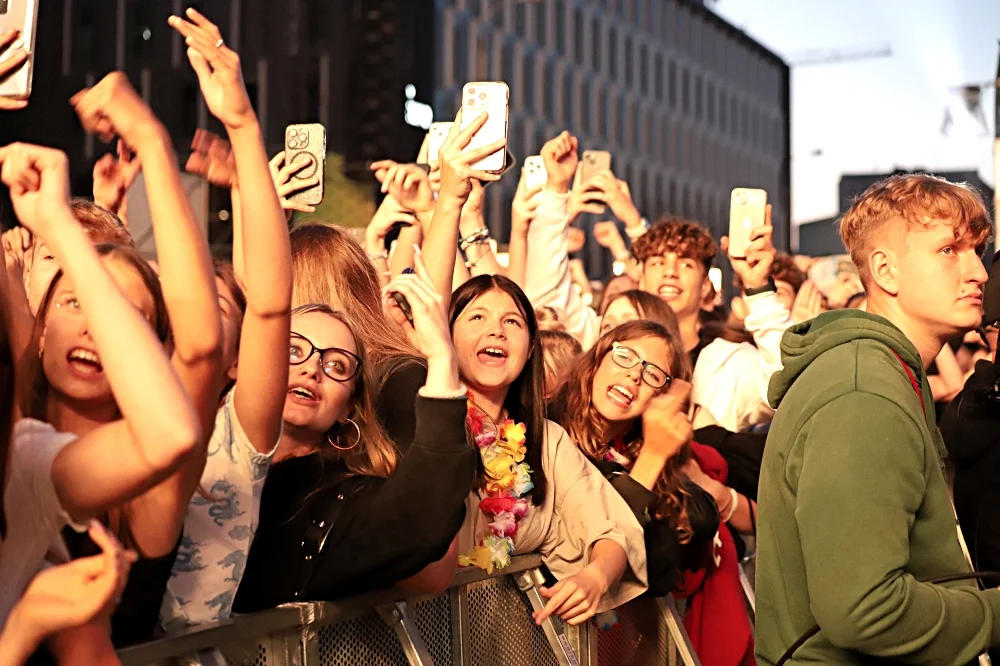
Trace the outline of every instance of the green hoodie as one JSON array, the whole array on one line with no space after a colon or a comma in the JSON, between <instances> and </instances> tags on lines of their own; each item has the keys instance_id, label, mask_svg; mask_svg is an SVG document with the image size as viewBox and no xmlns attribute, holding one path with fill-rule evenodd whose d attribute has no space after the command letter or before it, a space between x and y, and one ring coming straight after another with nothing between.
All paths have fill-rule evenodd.
<instances>
[{"instance_id":1,"label":"green hoodie","mask_svg":"<svg viewBox=\"0 0 1000 666\"><path fill-rule=\"evenodd\" d=\"M784 369L771 378L768 399L777 410L767 439L759 487L758 559L756 577L756 647L758 663L773 665L793 642L817 623L823 630L797 650L789 664L967 664L1000 638L1000 591L981 591L966 582L943 587L917 581L970 571L956 534L955 520L941 466L944 446L936 427L932 397L918 353L903 333L884 318L851 309L827 313L786 331L781 342ZM900 359L906 363L920 382L924 407Z\"/></svg>"}]
</instances>

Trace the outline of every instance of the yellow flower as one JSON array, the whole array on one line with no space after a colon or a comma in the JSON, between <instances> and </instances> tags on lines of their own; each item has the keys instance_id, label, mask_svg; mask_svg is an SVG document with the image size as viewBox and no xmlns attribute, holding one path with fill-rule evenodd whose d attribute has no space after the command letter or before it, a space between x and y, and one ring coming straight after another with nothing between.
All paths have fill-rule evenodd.
<instances>
[{"instance_id":1,"label":"yellow flower","mask_svg":"<svg viewBox=\"0 0 1000 666\"><path fill-rule=\"evenodd\" d=\"M486 571L488 574L492 574L494 569L490 550L481 545L472 550L471 552L465 555L460 555L458 559L460 566L475 566Z\"/></svg>"},{"instance_id":2,"label":"yellow flower","mask_svg":"<svg viewBox=\"0 0 1000 666\"><path fill-rule=\"evenodd\" d=\"M502 425L503 434L502 438L508 442L517 446L521 445L525 442L526 436L526 427L524 423L516 423L512 420L508 419Z\"/></svg>"}]
</instances>

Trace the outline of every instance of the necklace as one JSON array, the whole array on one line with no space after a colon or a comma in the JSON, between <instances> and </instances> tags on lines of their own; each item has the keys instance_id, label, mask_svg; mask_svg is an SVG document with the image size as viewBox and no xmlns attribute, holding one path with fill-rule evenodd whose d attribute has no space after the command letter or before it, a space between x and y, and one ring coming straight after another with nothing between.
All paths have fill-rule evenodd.
<instances>
[{"instance_id":1,"label":"necklace","mask_svg":"<svg viewBox=\"0 0 1000 666\"><path fill-rule=\"evenodd\" d=\"M488 524L489 532L471 552L459 556L459 566L476 566L492 574L493 570L503 568L509 564L514 551L513 538L517 531L518 521L528 513L531 504L524 498L532 489L531 468L524 462L526 425L505 418L498 428L486 413L475 404L470 393L468 397L467 424L482 458L486 480L485 496L480 500L479 509L493 520Z\"/></svg>"}]
</instances>

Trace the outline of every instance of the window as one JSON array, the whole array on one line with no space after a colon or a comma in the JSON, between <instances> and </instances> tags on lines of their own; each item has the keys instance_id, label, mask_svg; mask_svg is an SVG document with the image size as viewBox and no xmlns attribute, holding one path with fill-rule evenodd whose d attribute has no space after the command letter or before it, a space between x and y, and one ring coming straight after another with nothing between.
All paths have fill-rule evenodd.
<instances>
[{"instance_id":1,"label":"window","mask_svg":"<svg viewBox=\"0 0 1000 666\"><path fill-rule=\"evenodd\" d=\"M595 129L596 125L597 105L596 95L594 94L592 81L587 79L583 82L582 93L582 98L580 108L583 112L582 125L587 133L592 135L596 134Z\"/></svg>"},{"instance_id":2,"label":"window","mask_svg":"<svg viewBox=\"0 0 1000 666\"><path fill-rule=\"evenodd\" d=\"M654 98L659 102L663 100L664 83L663 78L664 74L663 63L663 54L657 51L654 56L654 70L653 74L654 80Z\"/></svg>"},{"instance_id":3,"label":"window","mask_svg":"<svg viewBox=\"0 0 1000 666\"><path fill-rule=\"evenodd\" d=\"M704 110L703 91L703 82L700 76L696 75L695 78L695 88L694 92L695 106L695 115L697 120L702 120Z\"/></svg>"},{"instance_id":4,"label":"window","mask_svg":"<svg viewBox=\"0 0 1000 666\"><path fill-rule=\"evenodd\" d=\"M716 93L714 84L710 82L707 85L707 90L706 97L708 122L710 127L714 127L716 120Z\"/></svg>"},{"instance_id":5,"label":"window","mask_svg":"<svg viewBox=\"0 0 1000 666\"><path fill-rule=\"evenodd\" d=\"M634 87L635 83L635 58L634 54L635 48L635 44L631 38L627 38L624 45L625 69L625 81L626 87L630 89ZM645 81L643 80L642 88L645 89Z\"/></svg>"},{"instance_id":6,"label":"window","mask_svg":"<svg viewBox=\"0 0 1000 666\"><path fill-rule=\"evenodd\" d=\"M534 24L534 37L535 43L539 44L551 49L554 45L550 38L548 31L548 9L544 2L535 4L528 5L527 9L531 13Z\"/></svg>"},{"instance_id":7,"label":"window","mask_svg":"<svg viewBox=\"0 0 1000 666\"><path fill-rule=\"evenodd\" d=\"M488 30L484 28L477 32L475 50L475 67L472 79L461 80L464 82L469 80L482 81L490 80L490 35Z\"/></svg>"},{"instance_id":8,"label":"window","mask_svg":"<svg viewBox=\"0 0 1000 666\"><path fill-rule=\"evenodd\" d=\"M639 50L639 73L640 77L639 88L641 95L646 96L650 94L649 81L649 75L651 64L649 57L649 49L644 43Z\"/></svg>"},{"instance_id":9,"label":"window","mask_svg":"<svg viewBox=\"0 0 1000 666\"><path fill-rule=\"evenodd\" d=\"M619 67L620 63L619 54L619 47L618 32L613 26L609 31L608 60L606 74L614 79L618 79L619 75Z\"/></svg>"},{"instance_id":10,"label":"window","mask_svg":"<svg viewBox=\"0 0 1000 666\"><path fill-rule=\"evenodd\" d=\"M601 71L601 66L603 61L602 56L602 37L601 22L599 18L594 18L591 25L589 48L590 48L592 57L591 62L592 69L596 72Z\"/></svg>"},{"instance_id":11,"label":"window","mask_svg":"<svg viewBox=\"0 0 1000 666\"><path fill-rule=\"evenodd\" d=\"M524 95L524 105L527 110L533 114L537 112L536 86L537 82L535 65L536 59L536 54L532 52L525 52L525 49L519 45L518 48L517 59L519 62L523 83L521 87Z\"/></svg>"},{"instance_id":12,"label":"window","mask_svg":"<svg viewBox=\"0 0 1000 666\"><path fill-rule=\"evenodd\" d=\"M529 7L523 3L516 3L514 6L514 15L515 31L517 35L523 39L528 39L528 15ZM493 3L498 5L499 10L499 3Z\"/></svg>"},{"instance_id":13,"label":"window","mask_svg":"<svg viewBox=\"0 0 1000 666\"><path fill-rule=\"evenodd\" d=\"M563 56L567 56L566 23L566 0L553 0L554 8L553 7L554 20L555 42L555 48L558 53Z\"/></svg>"},{"instance_id":14,"label":"window","mask_svg":"<svg viewBox=\"0 0 1000 666\"><path fill-rule=\"evenodd\" d=\"M586 19L581 9L577 8L574 11L573 39L575 47L574 52L575 58L575 62L583 64L587 53L586 44Z\"/></svg>"},{"instance_id":15,"label":"window","mask_svg":"<svg viewBox=\"0 0 1000 666\"><path fill-rule=\"evenodd\" d=\"M728 113L727 94L725 88L720 88L719 93L719 128L724 133L726 132L728 127L727 118Z\"/></svg>"},{"instance_id":16,"label":"window","mask_svg":"<svg viewBox=\"0 0 1000 666\"><path fill-rule=\"evenodd\" d=\"M517 80L517 66L514 51L514 44L510 41L505 41L503 45L502 68L501 79L505 81L513 82Z\"/></svg>"},{"instance_id":17,"label":"window","mask_svg":"<svg viewBox=\"0 0 1000 666\"><path fill-rule=\"evenodd\" d=\"M470 30L468 22L464 21L458 21L455 26L454 37L454 76L456 81L463 84L466 82L475 80L474 72L470 71L468 52L470 36Z\"/></svg>"},{"instance_id":18,"label":"window","mask_svg":"<svg viewBox=\"0 0 1000 666\"><path fill-rule=\"evenodd\" d=\"M690 72L685 68L683 71L681 90L682 110L685 116L689 114L691 105L690 102L691 80Z\"/></svg>"},{"instance_id":19,"label":"window","mask_svg":"<svg viewBox=\"0 0 1000 666\"><path fill-rule=\"evenodd\" d=\"M671 109L676 109L677 107L678 92L677 87L677 67L676 62L672 58L668 64L668 101Z\"/></svg>"},{"instance_id":20,"label":"window","mask_svg":"<svg viewBox=\"0 0 1000 666\"><path fill-rule=\"evenodd\" d=\"M556 99L557 85L554 60L548 60L544 63L542 74L543 103L544 107L542 111L545 116L554 122L559 120L556 116Z\"/></svg>"}]
</instances>

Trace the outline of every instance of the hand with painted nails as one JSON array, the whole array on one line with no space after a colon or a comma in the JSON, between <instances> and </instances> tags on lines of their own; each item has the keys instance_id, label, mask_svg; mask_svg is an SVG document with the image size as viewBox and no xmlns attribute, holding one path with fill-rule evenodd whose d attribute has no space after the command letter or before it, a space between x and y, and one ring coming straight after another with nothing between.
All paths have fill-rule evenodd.
<instances>
[{"instance_id":1,"label":"hand with painted nails","mask_svg":"<svg viewBox=\"0 0 1000 666\"><path fill-rule=\"evenodd\" d=\"M315 206L295 201L289 198L295 193L319 184L319 175L304 179L292 177L297 173L312 164L313 156L303 153L309 160L301 160L291 163L285 163L285 151L277 153L271 160L269 166L281 205L286 214L286 218L290 218L293 211L305 213L312 213L316 210Z\"/></svg>"}]
</instances>

